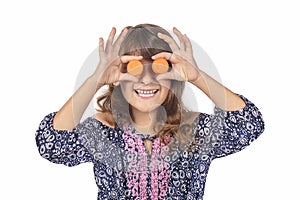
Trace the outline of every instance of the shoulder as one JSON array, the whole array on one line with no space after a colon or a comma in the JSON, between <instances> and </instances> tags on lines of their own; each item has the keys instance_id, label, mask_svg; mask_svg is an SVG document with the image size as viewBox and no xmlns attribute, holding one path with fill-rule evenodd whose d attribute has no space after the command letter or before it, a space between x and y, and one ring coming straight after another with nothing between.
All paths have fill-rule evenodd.
<instances>
[{"instance_id":1,"label":"shoulder","mask_svg":"<svg viewBox=\"0 0 300 200\"><path fill-rule=\"evenodd\" d=\"M115 126L115 122L112 114L108 112L98 112L93 116L96 120L100 121L103 124L109 127L110 127L114 128Z\"/></svg>"}]
</instances>

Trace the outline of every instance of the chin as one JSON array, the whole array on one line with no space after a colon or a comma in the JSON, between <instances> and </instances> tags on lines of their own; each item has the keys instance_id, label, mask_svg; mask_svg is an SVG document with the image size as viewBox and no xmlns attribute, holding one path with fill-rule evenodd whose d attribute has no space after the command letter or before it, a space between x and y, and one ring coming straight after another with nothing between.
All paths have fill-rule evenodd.
<instances>
[{"instance_id":1,"label":"chin","mask_svg":"<svg viewBox=\"0 0 300 200\"><path fill-rule=\"evenodd\" d=\"M147 105L137 105L139 106L135 105L131 105L133 109L134 109L140 112L147 113L152 112L156 110L162 105L159 104L155 104L157 105L151 105L153 106Z\"/></svg>"}]
</instances>

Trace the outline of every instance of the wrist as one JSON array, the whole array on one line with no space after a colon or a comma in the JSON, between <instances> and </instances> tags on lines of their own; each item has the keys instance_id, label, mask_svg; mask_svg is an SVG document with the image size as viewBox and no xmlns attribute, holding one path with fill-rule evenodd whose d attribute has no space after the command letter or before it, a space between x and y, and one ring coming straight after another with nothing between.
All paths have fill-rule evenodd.
<instances>
[{"instance_id":1,"label":"wrist","mask_svg":"<svg viewBox=\"0 0 300 200\"><path fill-rule=\"evenodd\" d=\"M195 75L191 80L190 78L189 82L195 85L197 85L197 83L201 82L203 79L203 75L202 75L200 70L197 70L197 74L196 72Z\"/></svg>"},{"instance_id":2,"label":"wrist","mask_svg":"<svg viewBox=\"0 0 300 200\"><path fill-rule=\"evenodd\" d=\"M101 80L100 76L98 74L94 73L88 78L88 81L97 88L95 89L98 90L103 86L105 85Z\"/></svg>"}]
</instances>

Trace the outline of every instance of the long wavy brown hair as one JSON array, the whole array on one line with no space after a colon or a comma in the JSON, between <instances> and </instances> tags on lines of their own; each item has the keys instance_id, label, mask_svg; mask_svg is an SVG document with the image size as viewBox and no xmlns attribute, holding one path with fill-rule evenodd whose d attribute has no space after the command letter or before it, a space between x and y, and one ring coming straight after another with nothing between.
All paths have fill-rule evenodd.
<instances>
[{"instance_id":1,"label":"long wavy brown hair","mask_svg":"<svg viewBox=\"0 0 300 200\"><path fill-rule=\"evenodd\" d=\"M157 115L157 122L155 128L162 142L166 144L170 143L170 138L174 137L186 138L178 141L190 141L188 136L191 128L182 122L182 117L188 110L183 104L181 99L185 85L185 83L181 81L172 80L168 95L163 103L159 108L159 111ZM140 24L134 27L128 26L128 32L121 46L119 53L120 56L125 55L141 55L145 59L151 60L151 56L161 52L172 52L172 51L168 44L157 36L158 33L162 33L171 36L169 32L159 26L151 24ZM116 123L121 127L125 124L129 123L132 118L130 106L122 94L121 87L110 84L106 92L97 98L97 103L101 112L108 112L112 114Z\"/></svg>"}]
</instances>

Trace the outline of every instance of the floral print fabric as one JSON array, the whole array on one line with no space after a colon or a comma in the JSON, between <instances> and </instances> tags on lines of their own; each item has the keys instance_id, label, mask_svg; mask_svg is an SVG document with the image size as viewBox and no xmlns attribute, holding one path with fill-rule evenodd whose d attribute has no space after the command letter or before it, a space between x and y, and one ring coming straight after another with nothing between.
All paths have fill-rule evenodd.
<instances>
[{"instance_id":1,"label":"floral print fabric","mask_svg":"<svg viewBox=\"0 0 300 200\"><path fill-rule=\"evenodd\" d=\"M242 109L237 111L225 111L215 107L213 115L201 113L194 121L193 128L194 140L190 151L177 149L170 151L170 147L161 142L158 137L150 138L152 141L152 153L148 154L144 145L144 136L138 133L131 125L121 128L112 128L91 117L78 125L73 131L53 130L53 119L55 113L48 114L42 121L36 133L36 142L41 156L55 163L73 166L86 162L92 162L94 165L94 170L95 180L98 187L98 199L138 199L143 200L154 199L189 199L202 200L203 198L206 179L211 162L216 158L220 158L239 151L243 149L258 137L264 130L264 124L261 113L255 105L243 96L241 97L247 105Z\"/></svg>"}]
</instances>

